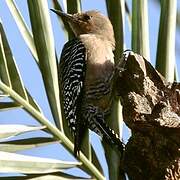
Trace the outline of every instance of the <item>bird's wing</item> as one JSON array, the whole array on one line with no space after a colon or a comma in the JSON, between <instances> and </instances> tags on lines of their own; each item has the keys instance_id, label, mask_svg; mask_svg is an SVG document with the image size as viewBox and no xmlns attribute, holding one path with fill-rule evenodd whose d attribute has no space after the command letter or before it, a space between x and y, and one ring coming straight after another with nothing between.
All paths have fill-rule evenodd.
<instances>
[{"instance_id":1,"label":"bird's wing","mask_svg":"<svg viewBox=\"0 0 180 180\"><path fill-rule=\"evenodd\" d=\"M77 129L78 129L78 122L81 121L78 116L78 112L80 112L80 108L81 104L84 81L85 76L86 58L85 51L85 47L82 42L78 39L77 38L67 42L64 46L62 52L59 67L59 78L61 85L60 85L62 89L61 89L63 97L64 114L66 119L67 120L72 131L74 132L75 140L76 142L76 137L80 135L75 133L79 133Z\"/></svg>"}]
</instances>

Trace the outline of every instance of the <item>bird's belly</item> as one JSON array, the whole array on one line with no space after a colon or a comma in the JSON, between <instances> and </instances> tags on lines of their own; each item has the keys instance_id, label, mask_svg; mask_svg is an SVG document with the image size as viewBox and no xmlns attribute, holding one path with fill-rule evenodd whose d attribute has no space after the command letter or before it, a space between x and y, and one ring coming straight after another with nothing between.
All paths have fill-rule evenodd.
<instances>
[{"instance_id":1,"label":"bird's belly","mask_svg":"<svg viewBox=\"0 0 180 180\"><path fill-rule=\"evenodd\" d=\"M87 69L89 70L86 72L85 81L85 90L84 88L85 96L85 104L96 106L105 112L109 110L112 98L112 93L113 79L114 69L114 65L111 61L107 61L103 64L88 64L89 67Z\"/></svg>"}]
</instances>

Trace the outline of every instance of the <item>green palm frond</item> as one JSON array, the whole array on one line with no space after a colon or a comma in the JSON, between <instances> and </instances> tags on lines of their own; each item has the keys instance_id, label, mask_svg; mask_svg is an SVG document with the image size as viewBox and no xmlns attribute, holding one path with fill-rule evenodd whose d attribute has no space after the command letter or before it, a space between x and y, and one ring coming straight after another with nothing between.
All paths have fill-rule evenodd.
<instances>
[{"instance_id":1,"label":"green palm frond","mask_svg":"<svg viewBox=\"0 0 180 180\"><path fill-rule=\"evenodd\" d=\"M71 156L73 155L74 147L72 134L70 132L68 125L63 116L63 111L61 111L61 96L59 91L57 63L58 61L55 46L57 42L54 39L53 29L51 24L50 11L50 7L48 7L48 2L52 2L52 6L58 10L63 10L61 1L55 0L28 0L27 3L30 22L32 29L31 31L14 0L6 0L6 3L16 23L22 37L36 63L43 82L52 116L53 122L44 115L46 115L32 96L29 89L26 87L7 39L7 36L3 26L5 22L0 21L0 113L5 112L9 112L19 109L24 110L39 124L35 126L32 125L12 124L9 119L8 124L4 125L0 124L0 173L19 173L22 175L4 177L4 179L48 179L94 179L105 180L104 172L105 166L99 158L99 153L92 147L89 132L86 133L82 150L79 154L77 161L61 161L57 159L43 158L18 154L22 151L40 147L46 147L51 144L61 144ZM116 42L116 48L114 52L116 65L120 62L126 43L125 33L126 28L125 17L128 16L131 34L131 49L150 60L149 36L149 29L151 26L148 21L148 0L132 0L132 8L126 0L112 1L106 0L107 13L113 25ZM178 71L175 59L175 44L176 22L178 25L179 13L177 10L177 0L168 0L166 1L160 1L161 12L156 57L156 68L165 76L168 81L174 81L177 77ZM109 173L109 180L115 180L123 179L120 174L121 156L103 142L102 150L104 150ZM107 120L108 123L112 129L119 134L123 134L124 130L122 128L123 124L122 109L119 98L115 94L111 115ZM64 10L70 13L81 12L83 5L80 0L64 0ZM68 23L60 19L60 27L65 31L63 35L70 39L74 37ZM83 170L87 174L87 178L81 177L64 172L65 169L75 168ZM46 137L39 135L35 137L21 137L37 130L38 134L42 130ZM57 153L61 156L61 151L57 149Z\"/></svg>"}]
</instances>

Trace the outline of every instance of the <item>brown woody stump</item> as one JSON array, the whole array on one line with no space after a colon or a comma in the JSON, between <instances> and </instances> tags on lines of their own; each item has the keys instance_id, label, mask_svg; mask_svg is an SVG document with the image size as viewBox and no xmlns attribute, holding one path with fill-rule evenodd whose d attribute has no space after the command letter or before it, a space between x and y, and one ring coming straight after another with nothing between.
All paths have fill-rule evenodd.
<instances>
[{"instance_id":1,"label":"brown woody stump","mask_svg":"<svg viewBox=\"0 0 180 180\"><path fill-rule=\"evenodd\" d=\"M138 180L159 180L163 179L180 180L180 84L175 82L173 83L167 83L163 77L158 73L146 59L139 55L132 52L130 52L123 62L117 66L116 77L117 91L121 98L121 102L123 106L123 119L127 126L131 129L132 135L126 145L122 164L125 171L128 175L129 179Z\"/></svg>"}]
</instances>

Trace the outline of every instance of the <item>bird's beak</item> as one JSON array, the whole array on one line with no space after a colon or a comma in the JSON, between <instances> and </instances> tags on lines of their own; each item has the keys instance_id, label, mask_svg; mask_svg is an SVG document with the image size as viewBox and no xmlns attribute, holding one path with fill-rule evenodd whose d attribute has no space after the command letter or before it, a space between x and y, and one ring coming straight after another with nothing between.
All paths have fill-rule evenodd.
<instances>
[{"instance_id":1,"label":"bird's beak","mask_svg":"<svg viewBox=\"0 0 180 180\"><path fill-rule=\"evenodd\" d=\"M66 13L63 12L58 10L53 9L49 9L61 17L67 20L67 21L74 22L76 21L76 19L73 15Z\"/></svg>"}]
</instances>

